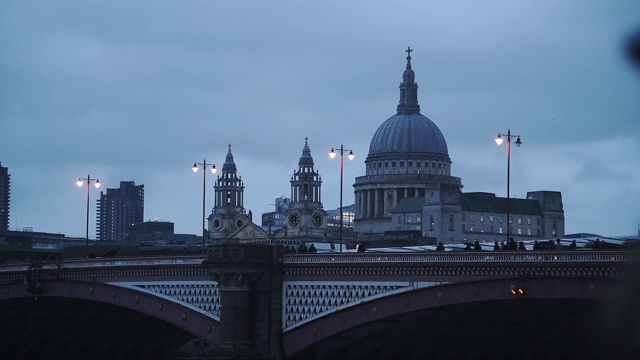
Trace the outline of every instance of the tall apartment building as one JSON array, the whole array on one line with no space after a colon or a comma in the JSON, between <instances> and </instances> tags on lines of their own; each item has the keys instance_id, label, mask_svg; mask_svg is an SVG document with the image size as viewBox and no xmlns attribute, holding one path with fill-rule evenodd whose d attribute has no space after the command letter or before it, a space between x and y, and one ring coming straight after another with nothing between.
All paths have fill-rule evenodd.
<instances>
[{"instance_id":1,"label":"tall apartment building","mask_svg":"<svg viewBox=\"0 0 640 360\"><path fill-rule=\"evenodd\" d=\"M9 230L9 221L10 199L10 175L7 167L2 167L0 162L0 230Z\"/></svg>"},{"instance_id":2,"label":"tall apartment building","mask_svg":"<svg viewBox=\"0 0 640 360\"><path fill-rule=\"evenodd\" d=\"M120 181L120 188L107 189L105 194L102 190L97 205L97 212L96 231L98 240L103 241L112 241L117 243L121 243L125 242L129 227L135 224L142 223L144 218L144 185L137 185L132 181Z\"/></svg>"}]
</instances>

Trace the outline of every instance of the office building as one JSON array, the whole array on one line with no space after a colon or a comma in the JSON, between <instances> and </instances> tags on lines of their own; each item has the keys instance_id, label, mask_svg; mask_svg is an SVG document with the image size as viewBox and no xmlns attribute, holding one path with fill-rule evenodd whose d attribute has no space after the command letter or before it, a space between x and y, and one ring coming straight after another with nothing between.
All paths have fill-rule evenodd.
<instances>
[{"instance_id":1,"label":"office building","mask_svg":"<svg viewBox=\"0 0 640 360\"><path fill-rule=\"evenodd\" d=\"M122 243L126 242L128 230L130 226L143 222L144 216L144 185L137 185L132 181L120 181L120 188L113 188L107 189L106 193L101 191L97 206L97 214L96 229L98 241L108 241L116 243Z\"/></svg>"},{"instance_id":2,"label":"office building","mask_svg":"<svg viewBox=\"0 0 640 360\"><path fill-rule=\"evenodd\" d=\"M0 230L8 230L9 226L10 202L10 175L7 167L3 167L0 162Z\"/></svg>"}]
</instances>

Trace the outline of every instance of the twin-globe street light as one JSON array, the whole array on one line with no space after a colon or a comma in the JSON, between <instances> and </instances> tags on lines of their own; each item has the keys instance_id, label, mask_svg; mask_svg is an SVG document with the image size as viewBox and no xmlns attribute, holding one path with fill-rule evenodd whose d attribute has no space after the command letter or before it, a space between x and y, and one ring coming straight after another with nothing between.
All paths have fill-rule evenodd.
<instances>
[{"instance_id":1,"label":"twin-globe street light","mask_svg":"<svg viewBox=\"0 0 640 360\"><path fill-rule=\"evenodd\" d=\"M194 173L198 171L200 165L203 169L203 191L202 214L202 242L203 250L204 252L206 230L205 223L205 210L206 188L206 170L208 166L211 166L211 171L214 175L217 171L215 164L207 164L206 159L201 163L194 163L192 169Z\"/></svg>"},{"instance_id":2,"label":"twin-globe street light","mask_svg":"<svg viewBox=\"0 0 640 360\"><path fill-rule=\"evenodd\" d=\"M519 147L522 143L519 135L511 135L510 128L506 134L498 133L495 142L499 145L501 145L503 141L503 136L507 137L507 201L506 205L507 227L507 244L509 244L510 236L510 163L511 141L511 137L516 137L515 145Z\"/></svg>"},{"instance_id":3,"label":"twin-globe street light","mask_svg":"<svg viewBox=\"0 0 640 360\"><path fill-rule=\"evenodd\" d=\"M90 192L91 184L92 180L95 184L95 187L98 188L100 187L100 183L98 179L91 179L89 174L86 178L78 178L77 182L77 186L82 187L86 180L87 186L87 190L86 213L86 225L85 248L85 254L87 258L89 257L88 244L89 238L88 234L89 224L89 212Z\"/></svg>"},{"instance_id":4,"label":"twin-globe street light","mask_svg":"<svg viewBox=\"0 0 640 360\"><path fill-rule=\"evenodd\" d=\"M341 144L339 151L340 153L340 223L339 234L340 248L340 252L342 252L343 236L343 178L344 158L344 154L345 150L343 145ZM329 153L330 158L335 158L336 152L333 147ZM349 152L348 156L349 160L353 160L355 156L352 150L348 150Z\"/></svg>"}]
</instances>

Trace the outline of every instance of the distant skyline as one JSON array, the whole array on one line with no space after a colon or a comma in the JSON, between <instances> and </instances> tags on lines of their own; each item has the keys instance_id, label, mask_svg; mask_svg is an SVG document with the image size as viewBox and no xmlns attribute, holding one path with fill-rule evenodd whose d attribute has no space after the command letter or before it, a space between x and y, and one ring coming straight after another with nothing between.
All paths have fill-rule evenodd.
<instances>
[{"instance_id":1,"label":"distant skyline","mask_svg":"<svg viewBox=\"0 0 640 360\"><path fill-rule=\"evenodd\" d=\"M194 1L85 1L45 2L8 0L0 2L0 161L11 173L11 200L10 227L85 237L86 190L76 187L76 179L89 175L100 180L101 188L91 190L90 238L95 238L96 202L101 191L119 187L120 181L132 181L145 187L145 220L173 221L176 233L199 234L202 222L202 174L190 171L194 162L214 162L220 171L230 143L239 174L245 182L244 206L259 226L262 213L273 211L276 197L290 196L290 180L307 137L315 165L322 177L322 200L327 210L339 206L339 159L329 159L328 151L343 144L357 157L344 165L344 206L354 204L353 182L365 173L364 163L372 136L380 124L395 113L408 45L411 49L421 112L438 126L446 138L454 176L461 177L465 192L482 191L506 197L506 147L494 144L495 135L509 131L522 137L523 146L511 148L511 197L524 198L529 190L562 191L567 233L587 232L608 236L637 235L640 224L640 71L625 54L625 44L640 28L640 2L633 0L603 1L495 1L490 4L428 1L272 2ZM217 175L207 174L207 215L213 206L213 185Z\"/></svg>"}]
</instances>

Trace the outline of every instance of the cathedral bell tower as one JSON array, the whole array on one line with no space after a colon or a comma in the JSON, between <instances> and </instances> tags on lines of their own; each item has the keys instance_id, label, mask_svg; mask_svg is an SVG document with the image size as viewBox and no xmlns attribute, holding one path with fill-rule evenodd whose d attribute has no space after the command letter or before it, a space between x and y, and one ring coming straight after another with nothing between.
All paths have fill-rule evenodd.
<instances>
[{"instance_id":1,"label":"cathedral bell tower","mask_svg":"<svg viewBox=\"0 0 640 360\"><path fill-rule=\"evenodd\" d=\"M245 225L251 222L251 215L248 216L243 205L244 195L244 184L241 178L237 176L237 169L231 149L231 144L228 145L228 152L222 170L222 174L218 176L214 186L215 194L215 205L210 216L208 217L209 231L210 237L215 243L227 238L236 231Z\"/></svg>"},{"instance_id":2,"label":"cathedral bell tower","mask_svg":"<svg viewBox=\"0 0 640 360\"><path fill-rule=\"evenodd\" d=\"M321 201L321 178L318 171L314 170L314 164L308 144L308 138L305 136L305 142L299 162L299 169L295 171L290 180L291 186L291 201L288 209L285 215L286 219L285 224L287 228L287 237L291 237L301 241L323 241L326 228L326 213L323 209L323 205Z\"/></svg>"}]
</instances>

